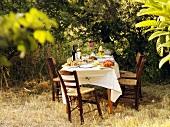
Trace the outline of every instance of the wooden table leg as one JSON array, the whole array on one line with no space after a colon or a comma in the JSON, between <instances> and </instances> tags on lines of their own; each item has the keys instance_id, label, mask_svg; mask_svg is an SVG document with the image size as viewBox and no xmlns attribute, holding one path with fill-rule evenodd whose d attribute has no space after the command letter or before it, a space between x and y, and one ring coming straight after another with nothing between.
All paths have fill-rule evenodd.
<instances>
[{"instance_id":1,"label":"wooden table leg","mask_svg":"<svg viewBox=\"0 0 170 127\"><path fill-rule=\"evenodd\" d=\"M113 107L111 99L111 89L107 89L108 99L108 113L111 114L113 113Z\"/></svg>"}]
</instances>

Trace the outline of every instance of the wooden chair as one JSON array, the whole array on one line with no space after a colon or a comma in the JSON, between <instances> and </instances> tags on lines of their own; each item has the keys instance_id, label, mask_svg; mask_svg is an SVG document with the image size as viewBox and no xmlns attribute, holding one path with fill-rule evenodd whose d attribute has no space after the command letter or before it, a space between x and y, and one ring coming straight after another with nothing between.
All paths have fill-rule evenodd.
<instances>
[{"instance_id":1,"label":"wooden chair","mask_svg":"<svg viewBox=\"0 0 170 127\"><path fill-rule=\"evenodd\" d=\"M120 73L120 77L123 78L131 78L136 79L137 78L136 74L139 68L140 63L143 56L143 54L142 56L140 52L138 52L136 56L136 60L135 73L134 72L126 71L122 71L121 69Z\"/></svg>"},{"instance_id":2,"label":"wooden chair","mask_svg":"<svg viewBox=\"0 0 170 127\"><path fill-rule=\"evenodd\" d=\"M122 78L133 79L137 79L137 73L139 69L140 64L143 56L144 58L145 56L146 55L142 55L139 51L136 56L136 61L135 72L125 71L120 71L120 77ZM140 94L140 99L142 99L142 95L141 88L139 88ZM122 90L125 91L126 90L124 86L122 86Z\"/></svg>"},{"instance_id":3,"label":"wooden chair","mask_svg":"<svg viewBox=\"0 0 170 127\"><path fill-rule=\"evenodd\" d=\"M82 86L80 87L78 79L77 72L75 71L72 72L61 70L56 72L58 73L60 79L65 96L66 100L66 111L68 114L68 118L71 123L71 112L76 109L78 109L80 113L80 115L81 125L84 121L83 114L83 106L84 102L89 102L90 104L90 101L81 99L83 98L81 97L86 94L93 93L95 97L95 102L91 102L97 104L97 107L99 115L102 116L102 112L101 111L99 99L96 91L95 88L82 87ZM72 101L75 101L73 100L77 100L77 101L76 105L72 105ZM75 84L71 86L70 86L67 84ZM68 78L68 76L72 76L72 78ZM67 78L63 78L66 76L67 76Z\"/></svg>"},{"instance_id":4,"label":"wooden chair","mask_svg":"<svg viewBox=\"0 0 170 127\"><path fill-rule=\"evenodd\" d=\"M52 87L52 99L54 102L57 97L58 100L59 101L60 96L61 98L61 93L60 95L61 91L60 80L58 76L55 68L56 66L56 62L54 58L55 57L49 57L51 58L47 58L46 61L47 66L49 74L50 79L50 83Z\"/></svg>"},{"instance_id":5,"label":"wooden chair","mask_svg":"<svg viewBox=\"0 0 170 127\"><path fill-rule=\"evenodd\" d=\"M140 98L141 90L140 92L141 88L141 78L142 72L144 65L144 63L146 59L145 57L142 57L141 64L140 62L139 68L136 74L137 76L137 78L136 79L122 78L119 79L119 82L121 86L129 87L133 88L133 92L132 90L128 91L123 91L123 93L121 97L133 99L135 99L135 109L138 110L138 107Z\"/></svg>"}]
</instances>

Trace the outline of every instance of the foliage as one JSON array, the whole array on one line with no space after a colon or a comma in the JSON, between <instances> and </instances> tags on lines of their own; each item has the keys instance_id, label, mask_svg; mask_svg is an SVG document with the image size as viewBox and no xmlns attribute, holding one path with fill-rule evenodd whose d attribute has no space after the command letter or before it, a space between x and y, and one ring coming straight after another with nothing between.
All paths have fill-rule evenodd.
<instances>
[{"instance_id":1,"label":"foliage","mask_svg":"<svg viewBox=\"0 0 170 127\"><path fill-rule=\"evenodd\" d=\"M11 60L13 64L10 68L6 68L5 73L9 83L13 85L17 85L19 81L23 81L28 80L35 79L39 82L43 81L48 79L47 69L45 64L45 60L47 57L54 56L56 60L57 64L57 68L61 68L61 65L65 62L67 58L71 56L72 45L79 43L82 50L85 54L89 49L89 42L95 42L96 46L98 46L100 38L104 43L112 44L115 51L114 57L120 65L120 69L134 70L135 62L135 58L136 52L140 51L147 56L146 65L144 69L145 79L153 82L157 81L161 81L170 74L168 71L167 66L163 66L161 70L157 68L159 61L159 57L156 52L153 43L148 43L148 35L152 32L150 31L145 34L144 35L142 31L146 28L140 27L136 28L135 24L143 20L149 20L155 18L152 16L136 16L137 12L141 9L141 3L135 3L130 0L80 0L57 0L53 1L45 0L24 0L20 1L16 0L3 0L0 4L1 8L0 15L8 14L12 11L15 13L19 12L24 13L31 9L30 8L34 7L43 12L51 18L56 20L58 24L58 30L52 29L50 31L55 38L54 44L50 43L46 43L42 46L38 45L37 49L33 51L28 51L25 57L21 59L17 56L12 57Z\"/></svg>"},{"instance_id":2,"label":"foliage","mask_svg":"<svg viewBox=\"0 0 170 127\"><path fill-rule=\"evenodd\" d=\"M4 80L5 84L4 86L8 87L8 82L7 80L10 75L9 72L9 68L5 68L4 66L10 66L11 64L11 59L15 56L20 56L22 59L29 50L33 51L39 47L39 45L43 45L46 41L53 43L55 39L54 38L50 31L51 31L52 28L58 28L58 25L55 20L51 19L50 20L46 14L42 12L37 10L36 8L32 8L29 12L23 13L16 13L10 12L9 14L2 16L0 16L0 50L1 48L0 55L0 63L1 71L0 69L1 74L2 74L0 78L1 82L1 87Z\"/></svg>"},{"instance_id":3,"label":"foliage","mask_svg":"<svg viewBox=\"0 0 170 127\"><path fill-rule=\"evenodd\" d=\"M52 42L54 43L54 39L51 33L50 34L50 29L53 27L57 28L57 23L53 20L49 19L43 12L41 12L34 8L33 7L30 11L24 14L23 13L19 13L15 14L11 12L9 15L5 15L0 17L0 46L1 50L0 59L0 64L1 66L4 65L8 66L10 64L8 60L18 51L16 50L20 51L20 56L22 59L25 55L26 51L30 50L34 50L38 47L38 43L40 44L44 44L46 40L47 41ZM11 50L14 51L9 53L8 53L10 49Z\"/></svg>"},{"instance_id":4,"label":"foliage","mask_svg":"<svg viewBox=\"0 0 170 127\"><path fill-rule=\"evenodd\" d=\"M141 22L137 24L136 23L136 27L148 27L148 30L147 28L146 32L151 31L153 32L150 36L148 40L150 40L149 41L157 38L156 44L156 48L158 53L162 58L159 64L159 68L161 68L168 60L170 64L170 49L169 51L170 43L170 38L169 40L170 35L169 31L170 25L169 27L170 17L169 19L170 11L170 1L168 0L163 0L165 1L159 0L136 0L144 4L143 9L142 9L138 12L138 16L148 15L152 15L157 16L157 18L153 20L146 20Z\"/></svg>"}]
</instances>

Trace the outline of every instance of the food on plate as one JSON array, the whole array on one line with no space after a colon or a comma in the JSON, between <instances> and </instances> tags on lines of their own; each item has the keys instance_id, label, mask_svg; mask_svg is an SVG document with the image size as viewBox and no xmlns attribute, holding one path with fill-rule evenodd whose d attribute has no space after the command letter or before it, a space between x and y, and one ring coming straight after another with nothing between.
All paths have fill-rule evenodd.
<instances>
[{"instance_id":1,"label":"food on plate","mask_svg":"<svg viewBox=\"0 0 170 127\"><path fill-rule=\"evenodd\" d=\"M97 60L98 59L94 56L90 56L89 58L82 60L85 62L89 63L95 61L93 60Z\"/></svg>"},{"instance_id":2,"label":"food on plate","mask_svg":"<svg viewBox=\"0 0 170 127\"><path fill-rule=\"evenodd\" d=\"M83 60L84 62L89 63L93 61L93 59L90 59L88 58Z\"/></svg>"},{"instance_id":3,"label":"food on plate","mask_svg":"<svg viewBox=\"0 0 170 127\"><path fill-rule=\"evenodd\" d=\"M97 60L98 59L94 56L90 56L89 59Z\"/></svg>"},{"instance_id":4,"label":"food on plate","mask_svg":"<svg viewBox=\"0 0 170 127\"><path fill-rule=\"evenodd\" d=\"M80 66L82 63L82 61L70 61L66 63L66 66Z\"/></svg>"},{"instance_id":5,"label":"food on plate","mask_svg":"<svg viewBox=\"0 0 170 127\"><path fill-rule=\"evenodd\" d=\"M101 66L106 67L110 67L114 66L114 62L111 60L106 60L102 62L101 65Z\"/></svg>"}]
</instances>

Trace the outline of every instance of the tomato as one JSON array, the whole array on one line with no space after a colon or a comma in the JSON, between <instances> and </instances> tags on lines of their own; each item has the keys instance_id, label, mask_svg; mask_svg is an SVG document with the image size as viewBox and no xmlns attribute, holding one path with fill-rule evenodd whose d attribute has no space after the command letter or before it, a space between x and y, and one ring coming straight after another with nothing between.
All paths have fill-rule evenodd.
<instances>
[{"instance_id":1,"label":"tomato","mask_svg":"<svg viewBox=\"0 0 170 127\"><path fill-rule=\"evenodd\" d=\"M102 66L107 67L114 66L114 62L110 60L105 60L102 64Z\"/></svg>"}]
</instances>

